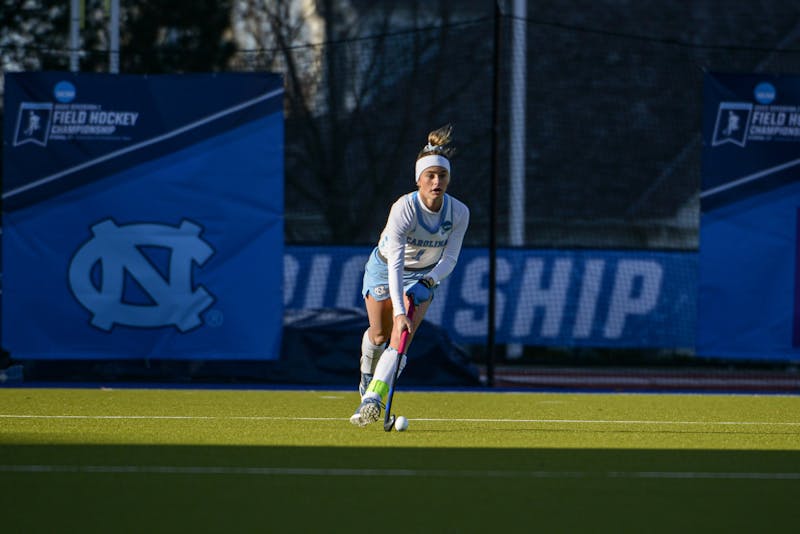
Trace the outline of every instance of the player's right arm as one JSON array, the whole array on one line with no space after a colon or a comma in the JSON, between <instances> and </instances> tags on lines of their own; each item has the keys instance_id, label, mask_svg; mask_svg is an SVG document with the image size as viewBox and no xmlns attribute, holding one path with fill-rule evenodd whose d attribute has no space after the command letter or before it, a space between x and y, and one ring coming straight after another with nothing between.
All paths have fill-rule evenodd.
<instances>
[{"instance_id":1,"label":"player's right arm","mask_svg":"<svg viewBox=\"0 0 800 534\"><path fill-rule=\"evenodd\" d=\"M406 310L403 295L403 280L404 256L406 237L413 227L414 218L413 203L408 201L408 195L404 195L393 204L379 244L380 253L386 258L388 267L389 288L395 319L399 316L405 317Z\"/></svg>"}]
</instances>

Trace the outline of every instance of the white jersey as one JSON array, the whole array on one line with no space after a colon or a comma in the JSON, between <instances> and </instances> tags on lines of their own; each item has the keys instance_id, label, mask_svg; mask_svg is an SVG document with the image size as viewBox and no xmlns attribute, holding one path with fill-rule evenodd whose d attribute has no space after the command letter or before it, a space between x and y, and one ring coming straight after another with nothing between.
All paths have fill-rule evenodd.
<instances>
[{"instance_id":1,"label":"white jersey","mask_svg":"<svg viewBox=\"0 0 800 534\"><path fill-rule=\"evenodd\" d=\"M389 288L395 315L406 313L403 298L403 270L429 271L427 274L436 284L450 274L456 265L469 221L469 211L466 205L447 194L444 195L441 209L437 212L430 211L418 198L417 191L402 196L393 205L378 244L378 251L387 263L389 275Z\"/></svg>"}]
</instances>

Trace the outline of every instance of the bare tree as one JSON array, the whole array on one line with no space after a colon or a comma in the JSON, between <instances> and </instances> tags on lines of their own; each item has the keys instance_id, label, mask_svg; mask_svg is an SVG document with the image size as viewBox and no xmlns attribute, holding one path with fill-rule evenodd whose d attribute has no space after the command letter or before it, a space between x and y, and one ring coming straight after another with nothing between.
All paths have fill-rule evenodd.
<instances>
[{"instance_id":1,"label":"bare tree","mask_svg":"<svg viewBox=\"0 0 800 534\"><path fill-rule=\"evenodd\" d=\"M372 243L376 238L391 202L400 194L413 188L413 161L428 131L446 122L456 122L458 133L460 106L478 90L483 93L485 106L491 79L486 78L477 59L487 56L491 35L464 33L460 27L451 27L451 9L441 3L435 12L419 9L417 3L359 3L337 0L294 2L280 0L266 4L253 0L238 1L233 25L240 31L239 43L258 48L241 51L236 61L237 67L274 69L284 73L286 88L286 190L287 238L294 242ZM474 129L460 130L462 142L475 135Z\"/></svg>"}]
</instances>

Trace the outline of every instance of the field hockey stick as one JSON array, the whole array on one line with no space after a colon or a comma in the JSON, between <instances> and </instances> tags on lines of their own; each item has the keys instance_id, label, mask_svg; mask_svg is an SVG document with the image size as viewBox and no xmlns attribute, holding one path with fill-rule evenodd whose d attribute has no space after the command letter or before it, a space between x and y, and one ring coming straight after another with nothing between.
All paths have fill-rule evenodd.
<instances>
[{"instance_id":1,"label":"field hockey stick","mask_svg":"<svg viewBox=\"0 0 800 534\"><path fill-rule=\"evenodd\" d=\"M388 392L384 416L384 430L389 433L392 429L396 419L395 415L390 413L396 383L398 379L401 361L405 353L409 334L409 330L403 330L401 334L401 338L399 343L397 360L395 364L392 383ZM415 307L412 299L409 303L409 308L407 314L408 319L413 322Z\"/></svg>"}]
</instances>

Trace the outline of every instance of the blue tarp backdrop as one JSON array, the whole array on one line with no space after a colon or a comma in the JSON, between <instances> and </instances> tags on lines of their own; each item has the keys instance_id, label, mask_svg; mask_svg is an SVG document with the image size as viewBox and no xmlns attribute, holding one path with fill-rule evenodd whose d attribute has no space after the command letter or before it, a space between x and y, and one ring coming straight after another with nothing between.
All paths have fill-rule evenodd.
<instances>
[{"instance_id":1,"label":"blue tarp backdrop","mask_svg":"<svg viewBox=\"0 0 800 534\"><path fill-rule=\"evenodd\" d=\"M283 86L281 76L267 73L203 74L148 76L47 72L5 74L3 215L3 346L19 359L148 358L175 359L278 359L284 310L279 295L283 278Z\"/></svg>"},{"instance_id":2,"label":"blue tarp backdrop","mask_svg":"<svg viewBox=\"0 0 800 534\"><path fill-rule=\"evenodd\" d=\"M710 73L704 78L703 146L699 272L697 353L704 356L773 360L800 360L800 332L798 320L800 301L798 254L798 215L800 208L800 76L741 75Z\"/></svg>"}]
</instances>

